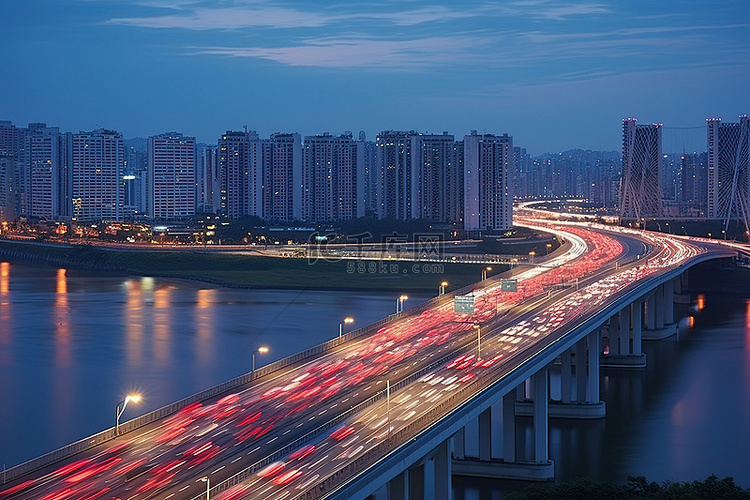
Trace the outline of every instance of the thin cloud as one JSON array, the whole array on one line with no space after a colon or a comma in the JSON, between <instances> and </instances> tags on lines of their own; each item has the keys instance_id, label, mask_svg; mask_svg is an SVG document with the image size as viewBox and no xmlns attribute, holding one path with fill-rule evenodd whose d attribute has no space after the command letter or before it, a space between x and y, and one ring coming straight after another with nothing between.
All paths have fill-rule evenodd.
<instances>
[{"instance_id":1,"label":"thin cloud","mask_svg":"<svg viewBox=\"0 0 750 500\"><path fill-rule=\"evenodd\" d=\"M145 28L164 29L164 28L198 30L212 30L219 29L228 30L258 27L285 28L311 28L324 26L330 22L330 18L323 15L279 7L259 6L255 8L250 6L213 9L197 8L186 14L175 14L160 16L110 19L106 24L121 25Z\"/></svg>"},{"instance_id":2,"label":"thin cloud","mask_svg":"<svg viewBox=\"0 0 750 500\"><path fill-rule=\"evenodd\" d=\"M265 59L292 66L312 66L332 68L344 68L413 69L430 66L444 65L476 58L475 50L486 43L485 38L461 37L428 37L410 40L380 40L349 38L333 38L309 40L300 45L281 47L206 47L195 50L194 54L202 54Z\"/></svg>"}]
</instances>

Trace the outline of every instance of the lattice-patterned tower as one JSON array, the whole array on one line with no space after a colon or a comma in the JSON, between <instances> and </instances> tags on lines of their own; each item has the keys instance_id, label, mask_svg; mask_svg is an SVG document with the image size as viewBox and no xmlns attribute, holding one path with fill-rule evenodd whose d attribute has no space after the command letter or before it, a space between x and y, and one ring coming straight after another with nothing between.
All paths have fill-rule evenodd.
<instances>
[{"instance_id":1,"label":"lattice-patterned tower","mask_svg":"<svg viewBox=\"0 0 750 500\"><path fill-rule=\"evenodd\" d=\"M622 175L620 197L621 202L620 215L621 220L634 220L638 221L642 218L656 218L662 215L661 173L662 165L662 124L636 125L636 119L624 119L623 127Z\"/></svg>"},{"instance_id":2,"label":"lattice-patterned tower","mask_svg":"<svg viewBox=\"0 0 750 500\"><path fill-rule=\"evenodd\" d=\"M725 220L725 231L728 230L730 220L742 220L747 231L750 217L750 176L749 172L750 156L750 117L741 115L739 123L721 123L720 119L707 119L708 168L708 217Z\"/></svg>"}]
</instances>

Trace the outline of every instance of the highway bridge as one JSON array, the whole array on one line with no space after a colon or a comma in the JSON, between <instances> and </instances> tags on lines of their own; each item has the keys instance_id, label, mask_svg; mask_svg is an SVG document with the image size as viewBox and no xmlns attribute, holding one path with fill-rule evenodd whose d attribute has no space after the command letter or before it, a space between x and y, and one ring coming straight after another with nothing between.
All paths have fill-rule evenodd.
<instances>
[{"instance_id":1,"label":"highway bridge","mask_svg":"<svg viewBox=\"0 0 750 500\"><path fill-rule=\"evenodd\" d=\"M637 367L645 364L641 340L669 336L676 332L673 301L686 268L707 260L732 257L745 250L723 242L685 238L602 226L523 219L516 222L565 237L567 251L550 254L541 265L516 267L510 276L494 277L400 313L136 419L83 440L6 471L0 491L0 499L207 499L364 499L387 490L389 498L450 498L452 475L548 480L555 474L548 453L548 417L602 418L607 410L599 395L599 370L602 365ZM533 416L533 460L516 459L515 415ZM479 421L479 457L466 456L463 429ZM560 362L561 400L550 402L549 367ZM456 296L469 297L473 312L455 312ZM503 436L502 456L494 456L490 446L492 433ZM500 411L502 419L491 419L492 411Z\"/></svg>"}]
</instances>

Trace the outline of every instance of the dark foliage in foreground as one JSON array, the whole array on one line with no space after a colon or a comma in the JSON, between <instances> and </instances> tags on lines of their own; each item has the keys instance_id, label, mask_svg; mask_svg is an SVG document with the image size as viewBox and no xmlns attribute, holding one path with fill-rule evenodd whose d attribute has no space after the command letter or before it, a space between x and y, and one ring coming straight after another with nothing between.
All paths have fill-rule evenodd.
<instances>
[{"instance_id":1,"label":"dark foliage in foreground","mask_svg":"<svg viewBox=\"0 0 750 500\"><path fill-rule=\"evenodd\" d=\"M520 492L514 492L507 495L507 500L567 500L571 499L616 500L650 499L663 500L701 500L750 499L750 490L743 489L735 484L732 477L726 477L720 480L715 474L702 481L684 482L649 482L644 476L634 477L629 477L626 485L613 485L609 483L595 483L587 479L578 479L559 486L549 487L533 485Z\"/></svg>"}]
</instances>

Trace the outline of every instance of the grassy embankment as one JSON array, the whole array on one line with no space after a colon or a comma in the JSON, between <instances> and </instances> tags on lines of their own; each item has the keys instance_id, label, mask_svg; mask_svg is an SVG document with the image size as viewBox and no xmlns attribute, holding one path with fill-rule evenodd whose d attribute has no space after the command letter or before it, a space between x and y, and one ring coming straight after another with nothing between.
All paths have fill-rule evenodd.
<instances>
[{"instance_id":1,"label":"grassy embankment","mask_svg":"<svg viewBox=\"0 0 750 500\"><path fill-rule=\"evenodd\" d=\"M477 282L483 266L476 264L436 264L404 262L341 261L332 262L301 259L213 254L188 251L124 251L106 250L85 245L77 246L36 245L0 240L0 259L24 261L33 263L116 273L199 280L227 286L263 288L368 289L372 290L415 291L436 291L443 280L449 283L448 291ZM493 273L504 270L504 266L493 266Z\"/></svg>"}]
</instances>

